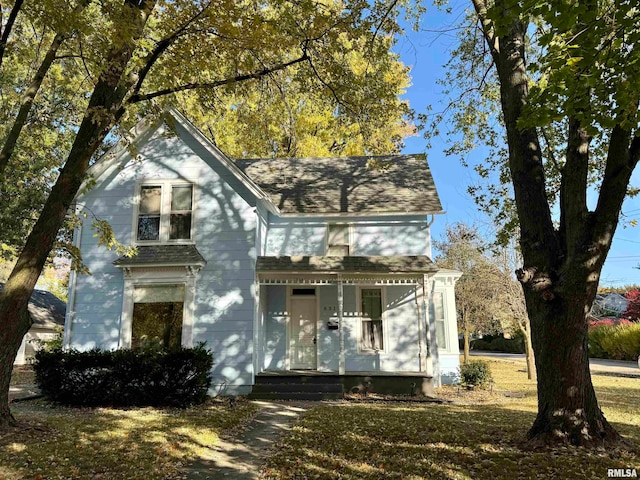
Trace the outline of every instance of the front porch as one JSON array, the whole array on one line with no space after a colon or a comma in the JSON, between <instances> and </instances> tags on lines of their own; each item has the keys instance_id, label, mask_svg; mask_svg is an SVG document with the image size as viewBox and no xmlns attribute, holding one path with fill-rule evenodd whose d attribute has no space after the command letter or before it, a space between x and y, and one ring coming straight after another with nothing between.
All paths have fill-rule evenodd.
<instances>
[{"instance_id":1,"label":"front porch","mask_svg":"<svg viewBox=\"0 0 640 480\"><path fill-rule=\"evenodd\" d=\"M376 257L258 257L256 284L259 295L255 326L256 362L255 367L256 377L276 374L309 376L327 375L344 376L346 380L340 381L341 392L372 385L374 377L377 388L398 391L396 387L385 387L391 377L405 372L430 379L437 378L437 353L435 325L429 319L428 303L431 278L438 269L427 256ZM408 381L400 389L409 394L413 381ZM413 389L422 392L422 380Z\"/></svg>"},{"instance_id":2,"label":"front porch","mask_svg":"<svg viewBox=\"0 0 640 480\"><path fill-rule=\"evenodd\" d=\"M304 370L291 370L287 371L265 371L256 375L255 382L253 389L249 397L254 399L287 400L321 400L338 399L348 393L371 393L416 396L430 396L434 394L434 388L433 377L420 372L345 371L345 373L327 372Z\"/></svg>"}]
</instances>

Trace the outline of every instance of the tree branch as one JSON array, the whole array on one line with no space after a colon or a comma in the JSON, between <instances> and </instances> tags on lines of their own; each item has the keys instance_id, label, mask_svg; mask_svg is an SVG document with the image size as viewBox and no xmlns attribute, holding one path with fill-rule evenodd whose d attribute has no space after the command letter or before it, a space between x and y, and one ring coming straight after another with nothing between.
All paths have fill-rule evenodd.
<instances>
[{"instance_id":1,"label":"tree branch","mask_svg":"<svg viewBox=\"0 0 640 480\"><path fill-rule=\"evenodd\" d=\"M163 89L155 92L144 94L135 94L129 97L126 103L133 104L178 92L197 89L211 88L215 88L253 79L258 79L277 71L285 69L291 66L311 59L304 47L302 56L288 62L280 63L264 69L254 72L235 76L212 82L198 82L190 83L174 87Z\"/></svg>"},{"instance_id":2,"label":"tree branch","mask_svg":"<svg viewBox=\"0 0 640 480\"><path fill-rule=\"evenodd\" d=\"M565 165L562 171L560 190L560 231L564 238L564 248L569 258L576 253L583 253L583 235L588 211L587 206L587 191L589 156L589 146L591 139L579 120L572 115L569 119L569 126Z\"/></svg>"},{"instance_id":3,"label":"tree branch","mask_svg":"<svg viewBox=\"0 0 640 480\"><path fill-rule=\"evenodd\" d=\"M138 79L133 90L133 96L138 95L145 80L150 70L158 59L176 40L185 34L187 28L200 17L210 6L213 1L209 1L204 7L177 29L172 34L156 43L155 47L146 58L145 63L138 75Z\"/></svg>"},{"instance_id":4,"label":"tree branch","mask_svg":"<svg viewBox=\"0 0 640 480\"><path fill-rule=\"evenodd\" d=\"M611 244L627 189L632 173L640 158L640 137L636 136L632 138L632 133L618 124L613 128L609 142L609 146L604 175L599 193L597 205L591 219L592 231L589 248L598 255L597 264L603 264Z\"/></svg>"},{"instance_id":5,"label":"tree branch","mask_svg":"<svg viewBox=\"0 0 640 480\"><path fill-rule=\"evenodd\" d=\"M10 35L17 16L23 4L24 0L16 0L7 20L7 22L0 38L0 66L1 68L4 55L8 41Z\"/></svg>"},{"instance_id":6,"label":"tree branch","mask_svg":"<svg viewBox=\"0 0 640 480\"><path fill-rule=\"evenodd\" d=\"M473 5L481 25L482 30L490 50L491 54L495 61L500 51L499 41L495 35L495 31L491 20L488 18L487 5L485 0L472 0Z\"/></svg>"},{"instance_id":7,"label":"tree branch","mask_svg":"<svg viewBox=\"0 0 640 480\"><path fill-rule=\"evenodd\" d=\"M56 57L57 51L68 36L58 33L54 38L45 56L31 82L29 86L24 92L20 108L17 116L14 121L10 131L7 136L0 152L0 176L5 169L12 155L33 104L34 99L40 88L44 79Z\"/></svg>"}]
</instances>

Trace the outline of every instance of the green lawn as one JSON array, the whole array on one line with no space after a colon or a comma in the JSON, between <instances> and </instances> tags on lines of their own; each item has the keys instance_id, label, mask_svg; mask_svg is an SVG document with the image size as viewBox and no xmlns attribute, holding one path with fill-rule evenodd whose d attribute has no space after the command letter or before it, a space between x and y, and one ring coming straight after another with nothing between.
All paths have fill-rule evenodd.
<instances>
[{"instance_id":1,"label":"green lawn","mask_svg":"<svg viewBox=\"0 0 640 480\"><path fill-rule=\"evenodd\" d=\"M75 409L52 406L42 401L18 403L13 408L14 415L20 423L20 428L0 432L0 480L22 479L111 479L141 480L183 478L181 472L187 462L215 444L220 433L240 426L250 418L257 408L247 401L238 401L232 409L226 401L211 401L204 405L183 410L146 408L118 409Z\"/></svg>"},{"instance_id":2,"label":"green lawn","mask_svg":"<svg viewBox=\"0 0 640 480\"><path fill-rule=\"evenodd\" d=\"M535 383L527 380L523 362L490 361L495 382L493 395L486 392L468 392L452 387L443 389L443 395L458 402L451 405L425 404L349 404L321 407L309 411L282 443L268 463L265 473L267 479L420 479L534 479L607 478L607 468L640 468L640 452L620 450L589 452L570 447L534 452L521 445L524 435L534 419L536 408ZM594 376L593 380L605 415L626 436L640 445L640 379ZM505 391L514 396L505 397Z\"/></svg>"}]
</instances>

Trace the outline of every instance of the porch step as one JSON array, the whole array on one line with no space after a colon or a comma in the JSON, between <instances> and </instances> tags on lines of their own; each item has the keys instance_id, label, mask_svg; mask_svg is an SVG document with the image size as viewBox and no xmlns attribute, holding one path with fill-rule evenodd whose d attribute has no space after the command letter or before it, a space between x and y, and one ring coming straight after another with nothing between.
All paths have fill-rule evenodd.
<instances>
[{"instance_id":1,"label":"porch step","mask_svg":"<svg viewBox=\"0 0 640 480\"><path fill-rule=\"evenodd\" d=\"M274 384L264 383L257 383L253 386L252 393L288 393L292 392L309 393L331 393L342 394L342 388L341 384L307 383L278 383Z\"/></svg>"},{"instance_id":2,"label":"porch step","mask_svg":"<svg viewBox=\"0 0 640 480\"><path fill-rule=\"evenodd\" d=\"M251 392L248 396L249 399L262 400L307 400L311 401L330 400L337 400L342 398L342 393L322 393L300 392L287 392L257 393Z\"/></svg>"},{"instance_id":3,"label":"porch step","mask_svg":"<svg viewBox=\"0 0 640 480\"><path fill-rule=\"evenodd\" d=\"M336 375L324 375L320 374L304 375L278 375L265 374L256 376L254 385L252 391L248 397L252 399L277 400L315 400L340 399L343 394L343 389L341 381Z\"/></svg>"}]
</instances>

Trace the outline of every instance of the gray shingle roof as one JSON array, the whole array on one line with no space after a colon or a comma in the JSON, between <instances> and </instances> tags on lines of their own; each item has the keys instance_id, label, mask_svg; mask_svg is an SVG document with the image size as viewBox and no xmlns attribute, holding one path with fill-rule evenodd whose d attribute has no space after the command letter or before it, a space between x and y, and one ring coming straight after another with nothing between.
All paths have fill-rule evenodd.
<instances>
[{"instance_id":1,"label":"gray shingle roof","mask_svg":"<svg viewBox=\"0 0 640 480\"><path fill-rule=\"evenodd\" d=\"M438 266L427 256L348 256L344 257L334 256L282 256L278 257L262 256L258 257L256 268L257 272L315 272L376 273L380 274L393 273L433 273L438 271Z\"/></svg>"},{"instance_id":2,"label":"gray shingle roof","mask_svg":"<svg viewBox=\"0 0 640 480\"><path fill-rule=\"evenodd\" d=\"M443 211L425 155L389 155L372 157L344 157L285 159L258 159L236 160L237 164L253 182L266 192L273 203L285 214L383 213L437 213Z\"/></svg>"},{"instance_id":3,"label":"gray shingle roof","mask_svg":"<svg viewBox=\"0 0 640 480\"><path fill-rule=\"evenodd\" d=\"M43 290L35 289L30 298L28 307L28 311L33 321L33 325L39 327L45 327L64 326L66 309L66 304L50 292ZM4 289L4 284L0 282L0 292Z\"/></svg>"},{"instance_id":4,"label":"gray shingle roof","mask_svg":"<svg viewBox=\"0 0 640 480\"><path fill-rule=\"evenodd\" d=\"M205 265L206 261L198 251L194 245L152 245L148 246L137 246L138 254L132 257L121 256L112 263L117 267L133 266L138 266L169 265L174 266Z\"/></svg>"}]
</instances>

